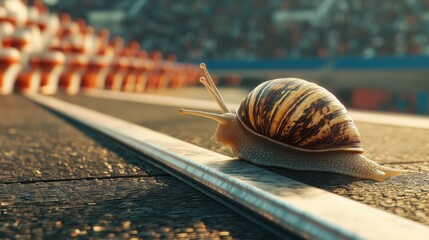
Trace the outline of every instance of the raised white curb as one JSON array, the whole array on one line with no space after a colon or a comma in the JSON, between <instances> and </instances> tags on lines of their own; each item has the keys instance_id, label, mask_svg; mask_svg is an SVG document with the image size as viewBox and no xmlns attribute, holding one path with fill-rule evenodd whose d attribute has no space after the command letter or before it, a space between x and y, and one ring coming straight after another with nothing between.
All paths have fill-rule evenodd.
<instances>
[{"instance_id":1,"label":"raised white curb","mask_svg":"<svg viewBox=\"0 0 429 240\"><path fill-rule=\"evenodd\" d=\"M174 106L186 108L206 110L219 111L219 108L214 101L201 100L197 99L182 98L163 96L147 94L118 92L94 89L84 91L85 95L99 98L117 100L136 102L160 105L169 106ZM416 128L429 129L429 117L395 113L387 113L364 111L348 110L354 121L395 126ZM239 104L228 103L227 105L233 110L238 108Z\"/></svg>"},{"instance_id":2,"label":"raised white curb","mask_svg":"<svg viewBox=\"0 0 429 240\"><path fill-rule=\"evenodd\" d=\"M52 98L40 95L27 95L28 98L57 112L91 127L144 154L154 159L161 164L187 177L213 191L225 198L238 204L286 230L290 231L305 238L322 239L429 239L429 227L336 195L301 183L260 168L254 165L225 156L137 125L91 110Z\"/></svg>"}]
</instances>

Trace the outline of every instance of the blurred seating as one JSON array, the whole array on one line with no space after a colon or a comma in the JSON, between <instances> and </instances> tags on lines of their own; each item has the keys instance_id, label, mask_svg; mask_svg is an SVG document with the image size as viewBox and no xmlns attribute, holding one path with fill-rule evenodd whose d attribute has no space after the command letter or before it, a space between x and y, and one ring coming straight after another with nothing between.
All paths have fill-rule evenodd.
<instances>
[{"instance_id":1,"label":"blurred seating","mask_svg":"<svg viewBox=\"0 0 429 240\"><path fill-rule=\"evenodd\" d=\"M76 54L77 55L71 55L66 58L65 68L66 68L60 77L60 88L70 95L76 95L79 91L81 84L82 77L84 72L87 68L89 59L87 55L81 54L80 55Z\"/></svg>"},{"instance_id":2,"label":"blurred seating","mask_svg":"<svg viewBox=\"0 0 429 240\"><path fill-rule=\"evenodd\" d=\"M144 50L142 50L138 53L137 58L137 68L136 73L137 75L136 80L135 91L138 92L144 92L146 89L149 73L153 67L154 63L150 60L148 58L148 53Z\"/></svg>"},{"instance_id":3,"label":"blurred seating","mask_svg":"<svg viewBox=\"0 0 429 240\"><path fill-rule=\"evenodd\" d=\"M55 94L59 89L71 95L77 94L81 88L93 88L132 92L142 92L149 88L153 90L166 87L176 63L169 60L162 60L162 52L153 52L149 55L161 56L154 59L148 57L147 52L140 48L140 44L134 40L127 44L122 37L116 37L110 40L110 32L105 28L97 32L83 20L79 18L75 20L67 13L51 14L41 0L34 0L29 4L23 0L0 0L0 94L11 94L14 90L24 93L32 93ZM190 82L196 82L196 78Z\"/></svg>"},{"instance_id":4,"label":"blurred seating","mask_svg":"<svg viewBox=\"0 0 429 240\"><path fill-rule=\"evenodd\" d=\"M21 72L16 76L15 90L20 92L23 93L35 93L39 92L41 84L42 73L39 65L40 61L36 58L31 58L27 64L24 69L20 67Z\"/></svg>"},{"instance_id":5,"label":"blurred seating","mask_svg":"<svg viewBox=\"0 0 429 240\"><path fill-rule=\"evenodd\" d=\"M38 56L34 57L34 61L38 62L38 65L41 72L41 82L40 87L41 93L46 94L54 94L57 92L59 84L59 79L64 67L65 57L63 53L56 51L50 51L38 55Z\"/></svg>"},{"instance_id":6,"label":"blurred seating","mask_svg":"<svg viewBox=\"0 0 429 240\"><path fill-rule=\"evenodd\" d=\"M4 95L9 94L13 91L14 83L19 71L20 65L20 55L19 51L13 48L1 48L0 51L0 94Z\"/></svg>"}]
</instances>

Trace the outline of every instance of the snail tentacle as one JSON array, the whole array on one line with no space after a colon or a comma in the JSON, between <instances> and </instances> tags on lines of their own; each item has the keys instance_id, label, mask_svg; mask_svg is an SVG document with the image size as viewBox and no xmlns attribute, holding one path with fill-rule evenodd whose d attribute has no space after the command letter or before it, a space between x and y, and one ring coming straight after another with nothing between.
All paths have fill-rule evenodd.
<instances>
[{"instance_id":1,"label":"snail tentacle","mask_svg":"<svg viewBox=\"0 0 429 240\"><path fill-rule=\"evenodd\" d=\"M226 113L231 112L228 107L227 107L223 98L216 86L204 63L201 63L200 66L201 70L202 68L207 78L207 82L206 82L211 89L207 88L206 84L203 82L202 82L213 97L220 107L223 113ZM201 83L201 79L200 77L200 81Z\"/></svg>"},{"instance_id":2,"label":"snail tentacle","mask_svg":"<svg viewBox=\"0 0 429 240\"><path fill-rule=\"evenodd\" d=\"M226 105L222 100L215 92L213 88L207 83L206 78L202 77L200 77L199 81L205 86L207 90L216 102L221 109L222 113L226 113L230 112Z\"/></svg>"},{"instance_id":3,"label":"snail tentacle","mask_svg":"<svg viewBox=\"0 0 429 240\"><path fill-rule=\"evenodd\" d=\"M221 124L225 124L227 123L227 119L224 115L220 114L213 113L201 111L193 110L180 109L179 112L182 115L191 115L198 116L214 120Z\"/></svg>"}]
</instances>

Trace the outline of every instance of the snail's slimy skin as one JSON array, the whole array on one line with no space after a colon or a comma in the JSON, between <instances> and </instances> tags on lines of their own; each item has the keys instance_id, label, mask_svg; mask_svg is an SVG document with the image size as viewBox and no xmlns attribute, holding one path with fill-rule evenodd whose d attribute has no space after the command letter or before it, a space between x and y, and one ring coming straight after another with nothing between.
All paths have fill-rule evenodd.
<instances>
[{"instance_id":1,"label":"snail's slimy skin","mask_svg":"<svg viewBox=\"0 0 429 240\"><path fill-rule=\"evenodd\" d=\"M258 165L287 168L289 169L311 171L321 171L337 173L367 179L371 179L377 181L384 181L387 177L400 175L402 171L382 166L359 153L351 151L306 152L293 149L266 139L254 134L243 127L234 113L226 113L222 115L226 118L226 123L219 124L214 137L219 142L228 145L234 154L239 158Z\"/></svg>"}]
</instances>

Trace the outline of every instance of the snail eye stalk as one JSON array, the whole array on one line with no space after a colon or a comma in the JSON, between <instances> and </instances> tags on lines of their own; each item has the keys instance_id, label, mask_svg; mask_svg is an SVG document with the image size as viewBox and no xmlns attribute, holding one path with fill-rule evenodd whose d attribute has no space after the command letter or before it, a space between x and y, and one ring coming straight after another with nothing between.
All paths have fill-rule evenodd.
<instances>
[{"instance_id":1,"label":"snail eye stalk","mask_svg":"<svg viewBox=\"0 0 429 240\"><path fill-rule=\"evenodd\" d=\"M201 62L200 66L201 70L202 68L204 72L207 78L207 79L203 77L200 78L200 82L205 86L209 93L210 93L221 109L222 113L227 113L231 112L227 106L226 106L225 102L216 86L208 71L205 64Z\"/></svg>"}]
</instances>

